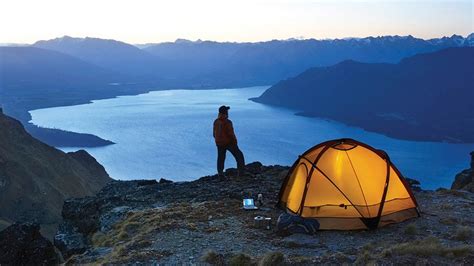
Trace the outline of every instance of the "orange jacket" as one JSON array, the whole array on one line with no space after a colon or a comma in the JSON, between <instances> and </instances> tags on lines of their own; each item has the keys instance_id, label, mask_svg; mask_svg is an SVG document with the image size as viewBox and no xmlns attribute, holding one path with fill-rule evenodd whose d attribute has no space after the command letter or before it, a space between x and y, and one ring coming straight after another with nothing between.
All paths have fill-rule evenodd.
<instances>
[{"instance_id":1,"label":"orange jacket","mask_svg":"<svg viewBox=\"0 0 474 266\"><path fill-rule=\"evenodd\" d=\"M217 146L221 146L236 145L237 141L236 137L234 133L233 126L231 121L225 117L220 117L214 121L213 131L213 135Z\"/></svg>"}]
</instances>

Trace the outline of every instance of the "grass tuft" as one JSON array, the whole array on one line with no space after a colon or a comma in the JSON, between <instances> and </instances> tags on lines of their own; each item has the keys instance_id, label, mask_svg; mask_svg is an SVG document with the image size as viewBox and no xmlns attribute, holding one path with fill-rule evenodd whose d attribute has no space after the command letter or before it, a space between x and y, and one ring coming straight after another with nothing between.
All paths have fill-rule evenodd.
<instances>
[{"instance_id":1,"label":"grass tuft","mask_svg":"<svg viewBox=\"0 0 474 266\"><path fill-rule=\"evenodd\" d=\"M224 259L222 255L213 250L208 250L201 256L200 260L203 262L213 265L224 265Z\"/></svg>"},{"instance_id":2,"label":"grass tuft","mask_svg":"<svg viewBox=\"0 0 474 266\"><path fill-rule=\"evenodd\" d=\"M265 254L260 260L258 264L260 266L280 266L285 265L285 259L284 255L280 252L270 252L266 254Z\"/></svg>"},{"instance_id":3,"label":"grass tuft","mask_svg":"<svg viewBox=\"0 0 474 266\"><path fill-rule=\"evenodd\" d=\"M252 262L252 258L248 255L243 253L239 253L231 257L229 261L229 265L232 266L246 266L251 264Z\"/></svg>"},{"instance_id":4,"label":"grass tuft","mask_svg":"<svg viewBox=\"0 0 474 266\"><path fill-rule=\"evenodd\" d=\"M461 241L465 241L469 240L473 237L474 233L471 227L469 226L459 226L456 230L456 231L453 237L456 240Z\"/></svg>"},{"instance_id":5,"label":"grass tuft","mask_svg":"<svg viewBox=\"0 0 474 266\"><path fill-rule=\"evenodd\" d=\"M372 261L371 252L368 251L370 250L365 249L363 252L359 253L356 260L354 264L357 265L366 265L370 262Z\"/></svg>"},{"instance_id":6,"label":"grass tuft","mask_svg":"<svg viewBox=\"0 0 474 266\"><path fill-rule=\"evenodd\" d=\"M417 224L412 223L408 225L407 225L404 230L404 233L411 236L416 235L418 233L418 229L416 225Z\"/></svg>"},{"instance_id":7,"label":"grass tuft","mask_svg":"<svg viewBox=\"0 0 474 266\"><path fill-rule=\"evenodd\" d=\"M432 237L427 238L406 243L398 244L388 249L383 251L384 256L390 256L394 254L401 255L413 255L423 257L441 256L446 257L461 257L469 254L474 251L474 247L471 245L466 245L454 247L448 247L443 245L438 238Z\"/></svg>"}]
</instances>

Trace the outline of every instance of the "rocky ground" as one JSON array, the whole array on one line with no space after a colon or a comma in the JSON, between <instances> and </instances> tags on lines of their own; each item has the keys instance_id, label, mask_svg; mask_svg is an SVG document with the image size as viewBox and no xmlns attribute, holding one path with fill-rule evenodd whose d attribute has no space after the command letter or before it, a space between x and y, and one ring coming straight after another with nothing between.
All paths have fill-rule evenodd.
<instances>
[{"instance_id":1,"label":"rocky ground","mask_svg":"<svg viewBox=\"0 0 474 266\"><path fill-rule=\"evenodd\" d=\"M52 243L41 235L39 231L40 229L39 224L25 223L15 223L6 229L0 232L0 265L55 265L59 263L60 256L57 253Z\"/></svg>"},{"instance_id":2,"label":"rocky ground","mask_svg":"<svg viewBox=\"0 0 474 266\"><path fill-rule=\"evenodd\" d=\"M208 176L192 182L174 183L167 181L126 181L110 183L97 196L65 201L63 212L64 222L55 238L55 244L62 252L67 264L100 263L166 264L193 263L244 265L252 264L273 265L281 263L301 264L320 263L355 263L366 264L372 262L386 264L450 264L455 263L472 265L474 261L473 231L474 223L474 194L466 191L449 190L427 191L416 191L415 195L420 205L422 217L371 231L320 231L315 236L303 235L279 236L272 230L256 228L252 219L258 215L272 218L274 224L281 211L274 208L281 182L289 168L279 166L262 166L259 162L246 166L251 174L238 178L234 177L236 171L231 169L226 172L228 177ZM243 210L241 200L245 197L256 198L258 193L263 193L264 207L254 211Z\"/></svg>"}]
</instances>

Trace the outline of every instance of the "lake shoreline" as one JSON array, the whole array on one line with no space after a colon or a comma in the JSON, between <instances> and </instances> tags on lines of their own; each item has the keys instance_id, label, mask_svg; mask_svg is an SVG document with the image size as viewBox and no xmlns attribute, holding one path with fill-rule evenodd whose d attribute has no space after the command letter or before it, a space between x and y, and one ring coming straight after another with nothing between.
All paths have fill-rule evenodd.
<instances>
[{"instance_id":1,"label":"lake shoreline","mask_svg":"<svg viewBox=\"0 0 474 266\"><path fill-rule=\"evenodd\" d=\"M86 104L91 104L95 101L113 99L125 96L137 96L157 91L189 90L191 91L200 90L221 90L241 88L242 87L208 88L201 88L197 89L192 87L187 87L183 88L165 88L145 89L143 90L139 89L136 91L128 93L124 93L101 97L97 97L93 99L74 100L69 102L67 100L63 103L53 104L47 104L38 108L30 109L23 111L16 111L21 114L19 117L14 116L24 124L27 131L35 137L48 144L55 147L65 148L66 147L102 147L115 144L114 142L93 134L68 131L54 128L46 128L33 124L32 121L31 112L37 110L58 107L67 107ZM62 139L59 143L56 138L59 135ZM270 86L268 85L256 85L251 87Z\"/></svg>"},{"instance_id":2,"label":"lake shoreline","mask_svg":"<svg viewBox=\"0 0 474 266\"><path fill-rule=\"evenodd\" d=\"M33 124L31 114L30 112L42 109L58 107L67 107L86 104L91 104L95 101L113 99L125 96L136 96L156 91L188 90L192 91L199 90L221 90L243 88L238 86L236 87L229 86L224 88L204 87L197 88L193 87L175 88L164 88L142 89L132 89L133 91L122 93L114 93L107 95L90 98L78 99L66 99L55 104L42 104L31 109L29 108L21 108L10 110L12 108L4 108L8 111L6 113L16 118L22 122L29 133L44 142L52 146L59 147L102 147L115 144L114 142L93 134L75 132L52 128L46 128ZM61 142L57 142L56 138L59 134L62 138ZM255 85L250 87L270 86L268 85Z\"/></svg>"}]
</instances>

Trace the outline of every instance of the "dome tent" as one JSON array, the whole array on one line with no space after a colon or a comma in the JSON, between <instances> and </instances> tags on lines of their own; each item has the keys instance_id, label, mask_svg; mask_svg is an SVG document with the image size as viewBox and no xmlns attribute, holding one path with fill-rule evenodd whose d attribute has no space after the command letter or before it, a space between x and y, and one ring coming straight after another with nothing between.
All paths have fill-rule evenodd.
<instances>
[{"instance_id":1,"label":"dome tent","mask_svg":"<svg viewBox=\"0 0 474 266\"><path fill-rule=\"evenodd\" d=\"M350 230L355 229L372 229L392 223L400 222L410 218L419 216L417 202L407 182L390 160L387 154L383 151L374 149L368 145L352 139L340 139L321 143L308 150L298 158L289 171L280 190L278 206L287 211L305 218L315 218L320 222L320 229Z\"/></svg>"}]
</instances>

